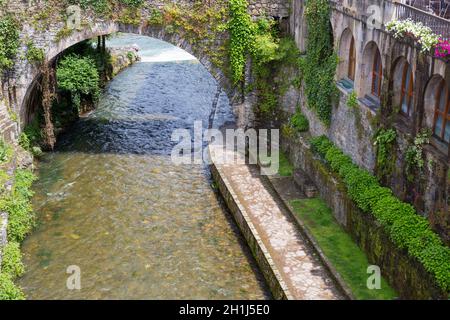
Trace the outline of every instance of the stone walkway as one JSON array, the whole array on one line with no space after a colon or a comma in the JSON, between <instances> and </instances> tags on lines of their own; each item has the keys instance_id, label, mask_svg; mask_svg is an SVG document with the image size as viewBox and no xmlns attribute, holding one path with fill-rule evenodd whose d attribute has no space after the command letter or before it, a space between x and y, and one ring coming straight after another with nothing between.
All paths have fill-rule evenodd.
<instances>
[{"instance_id":1,"label":"stone walkway","mask_svg":"<svg viewBox=\"0 0 450 320\"><path fill-rule=\"evenodd\" d=\"M284 209L279 204L279 199L268 190L259 174L259 169L255 166L232 164L215 165L219 172L229 181L235 195L246 211L278 270L292 297L299 300L327 300L344 299L337 289L326 270L306 243L293 221L291 221Z\"/></svg>"}]
</instances>

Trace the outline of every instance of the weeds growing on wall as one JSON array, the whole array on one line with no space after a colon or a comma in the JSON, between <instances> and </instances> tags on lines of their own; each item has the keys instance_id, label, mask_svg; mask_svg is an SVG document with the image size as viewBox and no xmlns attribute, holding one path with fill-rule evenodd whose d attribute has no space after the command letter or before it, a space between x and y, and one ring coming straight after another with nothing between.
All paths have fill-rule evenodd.
<instances>
[{"instance_id":1,"label":"weeds growing on wall","mask_svg":"<svg viewBox=\"0 0 450 320\"><path fill-rule=\"evenodd\" d=\"M406 163L406 172L407 178L410 182L414 180L414 177L418 175L420 176L423 172L425 164L423 149L423 146L429 143L430 138L431 134L429 131L425 131L418 134L415 138L413 144L408 147L406 151L405 157Z\"/></svg>"},{"instance_id":2,"label":"weeds growing on wall","mask_svg":"<svg viewBox=\"0 0 450 320\"><path fill-rule=\"evenodd\" d=\"M320 119L324 124L329 125L331 120L332 106L338 94L334 79L338 61L337 55L333 50L333 40L330 22L331 9L329 1L325 0L307 0L306 5L305 12L308 35L306 45L306 56L301 61L301 68L305 85L305 91L308 107L315 111Z\"/></svg>"},{"instance_id":3,"label":"weeds growing on wall","mask_svg":"<svg viewBox=\"0 0 450 320\"><path fill-rule=\"evenodd\" d=\"M15 56L17 55L20 44L19 35L19 25L15 18L9 15L0 18L0 71L7 69L10 69L13 65Z\"/></svg>"},{"instance_id":4,"label":"weeds growing on wall","mask_svg":"<svg viewBox=\"0 0 450 320\"><path fill-rule=\"evenodd\" d=\"M395 160L394 162L392 158L393 154L395 154L393 149L397 136L397 132L393 129L385 129L381 128L376 132L374 139L374 146L376 147L377 157L377 169L380 176L384 176L391 173L395 165Z\"/></svg>"},{"instance_id":5,"label":"weeds growing on wall","mask_svg":"<svg viewBox=\"0 0 450 320\"><path fill-rule=\"evenodd\" d=\"M36 64L40 64L44 61L45 57L45 54L43 49L41 48L37 48L32 41L28 41L26 44L27 48L26 55L26 59L30 62Z\"/></svg>"},{"instance_id":6,"label":"weeds growing on wall","mask_svg":"<svg viewBox=\"0 0 450 320\"><path fill-rule=\"evenodd\" d=\"M36 178L30 170L17 169L15 173L13 186L11 192L3 194L0 200L0 210L8 212L8 227L7 231L8 237L8 243L3 249L2 262L0 276L0 300L20 300L25 298L23 292L13 283L14 279L22 275L24 271L24 266L21 260L20 243L31 230L35 222L35 216L31 206L31 198L34 194L31 190L31 185Z\"/></svg>"},{"instance_id":7,"label":"weeds growing on wall","mask_svg":"<svg viewBox=\"0 0 450 320\"><path fill-rule=\"evenodd\" d=\"M280 71L284 70L283 67L290 67L298 69L298 66L300 53L293 39L289 38L283 38L279 39L276 35L276 26L273 26L271 32L273 41L277 46L275 53L271 55L271 59L267 59L269 54L261 55L262 59L255 55L253 69L255 79L254 88L258 98L257 111L262 114L270 117L277 109L279 105L279 98L284 95L290 86L295 84L290 82Z\"/></svg>"}]
</instances>

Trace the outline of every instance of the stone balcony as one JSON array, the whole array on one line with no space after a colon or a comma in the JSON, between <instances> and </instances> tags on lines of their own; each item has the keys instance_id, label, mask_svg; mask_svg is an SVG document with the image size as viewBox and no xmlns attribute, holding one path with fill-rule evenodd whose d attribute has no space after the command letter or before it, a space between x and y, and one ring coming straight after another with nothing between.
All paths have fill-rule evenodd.
<instances>
[{"instance_id":1,"label":"stone balcony","mask_svg":"<svg viewBox=\"0 0 450 320\"><path fill-rule=\"evenodd\" d=\"M368 24L373 24L377 29L393 19L403 20L409 18L421 22L432 29L434 33L441 35L445 39L450 39L450 0L437 1L415 0L412 1L408 0L394 1L384 0L330 0L336 10L342 11L364 21Z\"/></svg>"}]
</instances>

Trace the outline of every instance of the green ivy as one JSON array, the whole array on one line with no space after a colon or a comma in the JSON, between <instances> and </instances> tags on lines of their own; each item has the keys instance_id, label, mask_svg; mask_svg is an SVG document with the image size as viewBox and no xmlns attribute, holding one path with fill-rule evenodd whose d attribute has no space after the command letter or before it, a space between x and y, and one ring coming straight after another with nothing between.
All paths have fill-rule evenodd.
<instances>
[{"instance_id":1,"label":"green ivy","mask_svg":"<svg viewBox=\"0 0 450 320\"><path fill-rule=\"evenodd\" d=\"M315 111L320 119L324 124L329 125L331 120L332 106L333 102L339 94L334 79L338 61L338 57L333 48L332 29L331 31L330 20L331 11L330 2L326 0L307 0L305 10L306 21L308 33L306 45L306 55L301 61L300 65L303 75L308 107Z\"/></svg>"},{"instance_id":2,"label":"green ivy","mask_svg":"<svg viewBox=\"0 0 450 320\"><path fill-rule=\"evenodd\" d=\"M385 175L390 173L395 165L395 161L392 161L393 148L397 137L397 132L393 129L385 129L381 128L376 132L374 140L374 145L377 151L377 167L381 175Z\"/></svg>"},{"instance_id":3,"label":"green ivy","mask_svg":"<svg viewBox=\"0 0 450 320\"><path fill-rule=\"evenodd\" d=\"M350 197L362 211L372 214L383 226L392 240L399 248L407 250L408 254L421 262L427 271L434 276L438 285L447 293L450 289L450 249L444 245L438 235L432 231L426 218L417 214L413 206L402 201L393 195L390 189L381 187L376 178L367 171L360 168L353 163L350 157L346 155L340 150L325 136L311 138L311 150L316 154L336 173L343 179Z\"/></svg>"},{"instance_id":4,"label":"green ivy","mask_svg":"<svg viewBox=\"0 0 450 320\"><path fill-rule=\"evenodd\" d=\"M29 62L39 64L43 62L45 58L45 54L43 49L35 47L34 43L32 41L28 41L27 44L27 48L26 57Z\"/></svg>"},{"instance_id":5,"label":"green ivy","mask_svg":"<svg viewBox=\"0 0 450 320\"><path fill-rule=\"evenodd\" d=\"M20 44L19 35L19 26L17 21L13 17L9 16L0 17L0 71L4 70L9 69L13 66L15 56L17 55Z\"/></svg>"},{"instance_id":6,"label":"green ivy","mask_svg":"<svg viewBox=\"0 0 450 320\"><path fill-rule=\"evenodd\" d=\"M230 42L229 55L232 75L232 79L235 84L243 81L244 74L247 55L252 49L255 35L255 25L247 11L248 4L246 0L229 0L229 11L230 17L227 26L230 36Z\"/></svg>"},{"instance_id":7,"label":"green ivy","mask_svg":"<svg viewBox=\"0 0 450 320\"><path fill-rule=\"evenodd\" d=\"M417 174L421 175L423 171L425 163L423 152L423 146L429 143L431 133L429 131L425 131L418 134L417 135L414 140L414 143L407 148L405 156L406 164L406 171L407 177L409 181L413 181L414 177Z\"/></svg>"}]
</instances>

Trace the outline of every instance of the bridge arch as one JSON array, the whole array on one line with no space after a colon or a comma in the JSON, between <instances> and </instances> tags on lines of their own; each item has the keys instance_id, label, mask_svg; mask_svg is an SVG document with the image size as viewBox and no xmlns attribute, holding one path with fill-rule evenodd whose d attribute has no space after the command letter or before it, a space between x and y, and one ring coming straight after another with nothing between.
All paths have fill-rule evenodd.
<instances>
[{"instance_id":1,"label":"bridge arch","mask_svg":"<svg viewBox=\"0 0 450 320\"><path fill-rule=\"evenodd\" d=\"M195 57L215 79L222 89L227 95L234 108L235 114L238 119L238 123L244 123L246 117L246 110L243 110L241 102L243 98L237 89L226 75L226 72L212 62L212 57L208 54L215 50L211 48L206 52L199 47L194 45L183 36L182 32L168 32L165 28L161 27L146 25L137 26L129 25L113 22L102 22L96 24L89 28L74 31L71 35L51 45L46 53L45 59L46 63L50 64L64 51L80 42L101 36L113 34L118 32L141 35L150 37L164 41L182 49ZM22 89L17 96L17 107L18 109L20 129L23 129L33 116L34 111L31 105L40 103L34 94L42 78L42 74L40 68L29 65L25 67L30 71L21 84ZM217 47L223 45L222 40L218 39L216 42Z\"/></svg>"}]
</instances>

